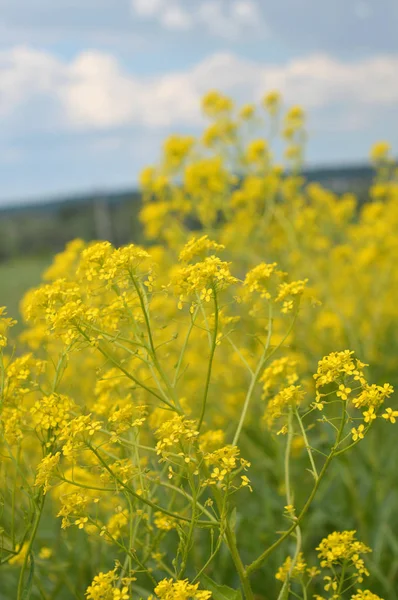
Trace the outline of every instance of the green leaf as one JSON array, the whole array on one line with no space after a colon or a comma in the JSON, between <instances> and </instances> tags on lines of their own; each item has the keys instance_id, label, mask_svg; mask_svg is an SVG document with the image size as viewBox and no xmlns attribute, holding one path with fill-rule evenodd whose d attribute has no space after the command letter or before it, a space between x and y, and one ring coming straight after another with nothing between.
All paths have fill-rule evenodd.
<instances>
[{"instance_id":1,"label":"green leaf","mask_svg":"<svg viewBox=\"0 0 398 600\"><path fill-rule=\"evenodd\" d=\"M225 585L220 585L214 582L211 578L204 574L201 578L204 588L212 593L212 600L242 600L242 595L240 591L232 589Z\"/></svg>"}]
</instances>

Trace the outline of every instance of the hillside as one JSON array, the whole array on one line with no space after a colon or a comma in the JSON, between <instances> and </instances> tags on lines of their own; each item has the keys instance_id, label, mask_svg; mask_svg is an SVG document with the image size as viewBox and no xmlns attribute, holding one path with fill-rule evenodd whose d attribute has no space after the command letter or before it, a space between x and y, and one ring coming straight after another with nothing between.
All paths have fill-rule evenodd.
<instances>
[{"instance_id":1,"label":"hillside","mask_svg":"<svg viewBox=\"0 0 398 600\"><path fill-rule=\"evenodd\" d=\"M137 217L141 202L140 193L135 189L108 193L84 194L43 200L35 203L26 201L11 205L0 206L0 260L6 260L10 258L28 254L44 255L61 250L67 241L76 237L87 239L108 239L118 245L126 243L131 240L141 241L141 232ZM308 182L318 182L327 188L339 193L350 191L357 194L361 202L366 200L368 189L373 176L373 170L367 165L315 168L305 171L304 176Z\"/></svg>"}]
</instances>

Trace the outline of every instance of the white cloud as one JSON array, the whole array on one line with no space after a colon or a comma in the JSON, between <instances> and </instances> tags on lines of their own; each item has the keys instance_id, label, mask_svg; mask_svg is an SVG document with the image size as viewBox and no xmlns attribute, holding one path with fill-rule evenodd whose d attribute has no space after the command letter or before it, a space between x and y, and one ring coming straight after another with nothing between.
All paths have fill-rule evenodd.
<instances>
[{"instance_id":1,"label":"white cloud","mask_svg":"<svg viewBox=\"0 0 398 600\"><path fill-rule=\"evenodd\" d=\"M191 15L185 10L180 6L176 5L166 6L161 15L161 21L164 26L168 29L181 30L186 30L192 28L193 21Z\"/></svg>"},{"instance_id":2,"label":"white cloud","mask_svg":"<svg viewBox=\"0 0 398 600\"><path fill-rule=\"evenodd\" d=\"M234 39L249 29L261 29L264 33L264 25L257 4L254 0L196 0L190 4L184 0L132 0L131 5L133 13L141 18L153 20L167 29L178 29L183 30L204 28L204 30L216 36Z\"/></svg>"},{"instance_id":3,"label":"white cloud","mask_svg":"<svg viewBox=\"0 0 398 600\"><path fill-rule=\"evenodd\" d=\"M48 53L37 51L22 47L17 47L10 50L0 52L0 115L6 115L27 98L31 99L39 95L47 95L52 93L60 71L58 60Z\"/></svg>"},{"instance_id":4,"label":"white cloud","mask_svg":"<svg viewBox=\"0 0 398 600\"><path fill-rule=\"evenodd\" d=\"M239 35L249 28L259 30L261 25L263 34L265 29L257 6L252 0L238 0L227 3L222 0L205 0L199 7L196 16L197 22L205 25L209 32L218 36L232 39L239 37Z\"/></svg>"},{"instance_id":5,"label":"white cloud","mask_svg":"<svg viewBox=\"0 0 398 600\"><path fill-rule=\"evenodd\" d=\"M140 91L132 78L122 72L115 58L98 52L83 52L68 66L64 66L65 80L61 89L57 91L59 99L63 106L68 119L74 126L107 128L128 122L131 117L131 105L133 96L140 96Z\"/></svg>"},{"instance_id":6,"label":"white cloud","mask_svg":"<svg viewBox=\"0 0 398 600\"><path fill-rule=\"evenodd\" d=\"M345 127L351 123L360 129L383 111L394 108L398 102L398 56L380 56L360 61L347 63L322 55L315 55L290 61L283 65L272 65L243 60L231 54L216 54L197 64L193 69L171 72L165 75L149 77L136 75L124 69L114 56L96 51L83 52L68 63L48 54L24 47L0 52L0 113L6 122L17 122L18 111L22 110L25 118L35 99L35 109L40 101L47 107L51 107L58 120L55 125L60 128L71 130L107 130L130 125L151 129L189 127L195 128L201 121L199 106L201 97L208 89L217 88L230 94L239 101L258 101L267 90L280 89L287 103L298 103L310 110L310 116L322 127ZM45 127L45 121L37 123L37 115L31 114L31 120L35 125ZM29 128L30 122L22 125Z\"/></svg>"},{"instance_id":7,"label":"white cloud","mask_svg":"<svg viewBox=\"0 0 398 600\"><path fill-rule=\"evenodd\" d=\"M133 10L138 16L145 17L154 17L165 5L165 0L132 0L131 5Z\"/></svg>"},{"instance_id":8,"label":"white cloud","mask_svg":"<svg viewBox=\"0 0 398 600\"><path fill-rule=\"evenodd\" d=\"M249 0L238 0L232 3L231 12L238 19L251 23L256 22L254 21L260 17L260 15L256 4Z\"/></svg>"}]
</instances>

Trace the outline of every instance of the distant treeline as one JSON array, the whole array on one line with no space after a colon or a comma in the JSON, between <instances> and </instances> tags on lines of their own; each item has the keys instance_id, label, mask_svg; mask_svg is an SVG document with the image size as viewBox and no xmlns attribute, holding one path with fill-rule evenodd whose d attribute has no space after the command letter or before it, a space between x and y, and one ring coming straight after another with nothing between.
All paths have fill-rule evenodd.
<instances>
[{"instance_id":1,"label":"distant treeline","mask_svg":"<svg viewBox=\"0 0 398 600\"><path fill-rule=\"evenodd\" d=\"M63 199L32 205L19 205L0 209L0 262L18 256L51 254L60 251L70 239L79 237L85 240L98 239L108 239L116 245L122 245L131 241L138 243L142 242L142 229L138 219L141 203L141 194L137 191L127 191L122 193L88 195ZM360 202L366 201L373 174L372 168L365 166L357 167L329 168L308 170L305 175L308 182L315 181L338 193L352 192L358 195Z\"/></svg>"},{"instance_id":2,"label":"distant treeline","mask_svg":"<svg viewBox=\"0 0 398 600\"><path fill-rule=\"evenodd\" d=\"M142 238L138 215L141 204L141 196L137 191L123 193L77 197L39 204L0 209L0 261L19 256L52 254L63 249L67 242L75 238L81 238L85 240L98 239L108 239L116 245L122 245L132 240L140 242Z\"/></svg>"}]
</instances>

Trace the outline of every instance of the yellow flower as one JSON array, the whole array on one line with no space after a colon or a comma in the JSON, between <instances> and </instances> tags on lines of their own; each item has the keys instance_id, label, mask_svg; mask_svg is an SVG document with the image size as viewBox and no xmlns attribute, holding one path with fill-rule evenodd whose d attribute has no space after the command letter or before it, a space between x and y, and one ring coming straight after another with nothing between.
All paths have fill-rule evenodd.
<instances>
[{"instance_id":1,"label":"yellow flower","mask_svg":"<svg viewBox=\"0 0 398 600\"><path fill-rule=\"evenodd\" d=\"M212 117L217 117L224 113L229 113L233 107L233 103L232 99L226 96L215 90L212 90L205 95L202 100L202 109L205 114Z\"/></svg>"},{"instance_id":2,"label":"yellow flower","mask_svg":"<svg viewBox=\"0 0 398 600\"><path fill-rule=\"evenodd\" d=\"M338 391L336 393L337 396L339 397L343 400L347 400L349 395L351 392L352 391L351 388L347 387L340 383Z\"/></svg>"},{"instance_id":3,"label":"yellow flower","mask_svg":"<svg viewBox=\"0 0 398 600\"><path fill-rule=\"evenodd\" d=\"M275 115L279 108L281 103L281 96L279 92L277 91L272 91L270 92L264 96L263 101L264 106L266 109L271 115Z\"/></svg>"},{"instance_id":4,"label":"yellow flower","mask_svg":"<svg viewBox=\"0 0 398 600\"><path fill-rule=\"evenodd\" d=\"M371 406L368 411L363 412L364 420L366 423L370 423L374 420L376 419L377 415L376 415L374 407Z\"/></svg>"},{"instance_id":5,"label":"yellow flower","mask_svg":"<svg viewBox=\"0 0 398 600\"><path fill-rule=\"evenodd\" d=\"M155 447L158 455L160 454L165 460L167 458L170 451L179 451L186 444L185 450L188 454L190 451L190 447L196 439L199 433L196 429L196 424L194 420L189 420L182 416L176 416L165 422L156 430L155 435L159 440Z\"/></svg>"},{"instance_id":6,"label":"yellow flower","mask_svg":"<svg viewBox=\"0 0 398 600\"><path fill-rule=\"evenodd\" d=\"M158 583L158 584L154 591L159 600L208 600L211 596L211 592L203 590L199 590L199 583L195 584L190 584L188 580L178 580L174 582L172 579L164 579Z\"/></svg>"},{"instance_id":7,"label":"yellow flower","mask_svg":"<svg viewBox=\"0 0 398 600\"><path fill-rule=\"evenodd\" d=\"M324 587L325 591L337 591L338 587L338 580L329 576L325 576L324 579L325 584Z\"/></svg>"},{"instance_id":8,"label":"yellow flower","mask_svg":"<svg viewBox=\"0 0 398 600\"><path fill-rule=\"evenodd\" d=\"M294 128L298 128L302 126L304 122L305 116L304 110L301 106L295 105L290 108L287 112L285 116L285 121L287 125Z\"/></svg>"},{"instance_id":9,"label":"yellow flower","mask_svg":"<svg viewBox=\"0 0 398 600\"><path fill-rule=\"evenodd\" d=\"M321 572L318 568L314 567L310 567L308 568L307 569L307 573L310 578L313 578L320 574Z\"/></svg>"},{"instance_id":10,"label":"yellow flower","mask_svg":"<svg viewBox=\"0 0 398 600\"><path fill-rule=\"evenodd\" d=\"M373 593L369 590L357 590L357 593L351 596L351 600L383 600L381 597Z\"/></svg>"},{"instance_id":11,"label":"yellow flower","mask_svg":"<svg viewBox=\"0 0 398 600\"><path fill-rule=\"evenodd\" d=\"M171 531L171 530L176 528L177 524L177 522L174 518L157 511L154 516L154 523L156 527L160 530L167 531Z\"/></svg>"},{"instance_id":12,"label":"yellow flower","mask_svg":"<svg viewBox=\"0 0 398 600\"><path fill-rule=\"evenodd\" d=\"M199 257L204 258L206 254L212 251L220 251L225 249L225 246L214 241L209 239L207 235L204 235L199 238L193 237L188 241L180 252L179 257L179 261L189 263L195 258Z\"/></svg>"},{"instance_id":13,"label":"yellow flower","mask_svg":"<svg viewBox=\"0 0 398 600\"><path fill-rule=\"evenodd\" d=\"M353 442L364 438L364 434L365 426L362 424L360 424L358 428L352 428L351 430Z\"/></svg>"},{"instance_id":14,"label":"yellow flower","mask_svg":"<svg viewBox=\"0 0 398 600\"><path fill-rule=\"evenodd\" d=\"M60 457L60 452L57 452L55 455L49 454L45 457L42 460L38 465L37 470L35 482L35 486L43 486L43 494L46 494L50 487L50 480L53 473L59 463Z\"/></svg>"},{"instance_id":15,"label":"yellow flower","mask_svg":"<svg viewBox=\"0 0 398 600\"><path fill-rule=\"evenodd\" d=\"M247 104L243 106L242 107L239 112L239 115L242 119L247 120L251 119L254 116L255 112L255 106L251 104Z\"/></svg>"},{"instance_id":16,"label":"yellow flower","mask_svg":"<svg viewBox=\"0 0 398 600\"><path fill-rule=\"evenodd\" d=\"M243 475L242 477L241 475L241 487L248 487L248 489L252 492L253 490L250 484L250 480L247 476Z\"/></svg>"},{"instance_id":17,"label":"yellow flower","mask_svg":"<svg viewBox=\"0 0 398 600\"><path fill-rule=\"evenodd\" d=\"M388 159L389 154L391 150L391 147L389 143L385 141L381 141L374 144L371 149L370 153L370 157L373 162L378 163L382 162Z\"/></svg>"},{"instance_id":18,"label":"yellow flower","mask_svg":"<svg viewBox=\"0 0 398 600\"><path fill-rule=\"evenodd\" d=\"M44 560L45 559L51 558L51 557L53 554L53 552L51 548L46 547L42 547L39 552L39 558Z\"/></svg>"},{"instance_id":19,"label":"yellow flower","mask_svg":"<svg viewBox=\"0 0 398 600\"><path fill-rule=\"evenodd\" d=\"M285 582L290 571L291 571L290 575L291 579L295 579L305 572L307 565L302 552L300 552L297 559L292 571L291 572L292 562L292 557L288 556L282 566L280 566L275 576L276 579Z\"/></svg>"},{"instance_id":20,"label":"yellow flower","mask_svg":"<svg viewBox=\"0 0 398 600\"><path fill-rule=\"evenodd\" d=\"M335 565L342 564L351 564L357 571L357 575L369 575L363 564L363 560L359 559L359 554L363 554L371 552L370 548L355 538L356 531L347 531L339 532L335 531L324 538L316 549L318 552L318 556L321 560L321 568L331 568ZM329 583L327 584L333 588L333 580L327 576Z\"/></svg>"},{"instance_id":21,"label":"yellow flower","mask_svg":"<svg viewBox=\"0 0 398 600\"><path fill-rule=\"evenodd\" d=\"M106 573L101 572L95 576L91 585L87 589L85 594L88 600L112 600L115 598L114 594L114 590L113 583L117 580L117 576L116 569L114 569ZM118 600L122 600L123 596L119 596Z\"/></svg>"},{"instance_id":22,"label":"yellow flower","mask_svg":"<svg viewBox=\"0 0 398 600\"><path fill-rule=\"evenodd\" d=\"M166 165L174 169L179 167L187 157L193 146L195 141L192 136L183 136L171 135L166 141L163 147Z\"/></svg>"},{"instance_id":23,"label":"yellow flower","mask_svg":"<svg viewBox=\"0 0 398 600\"><path fill-rule=\"evenodd\" d=\"M115 588L113 591L113 600L129 600L130 596L129 594L129 590L127 586L123 586L123 588Z\"/></svg>"},{"instance_id":24,"label":"yellow flower","mask_svg":"<svg viewBox=\"0 0 398 600\"><path fill-rule=\"evenodd\" d=\"M77 519L76 519L74 523L74 524L78 526L79 529L83 529L88 520L88 518L86 517L81 517Z\"/></svg>"},{"instance_id":25,"label":"yellow flower","mask_svg":"<svg viewBox=\"0 0 398 600\"><path fill-rule=\"evenodd\" d=\"M253 163L264 162L268 155L268 146L266 140L261 139L251 141L247 148L246 153L246 158L249 163Z\"/></svg>"},{"instance_id":26,"label":"yellow flower","mask_svg":"<svg viewBox=\"0 0 398 600\"><path fill-rule=\"evenodd\" d=\"M207 147L211 148L217 144L228 144L233 145L236 140L236 124L232 121L228 119L224 119L211 124L203 134L203 144Z\"/></svg>"},{"instance_id":27,"label":"yellow flower","mask_svg":"<svg viewBox=\"0 0 398 600\"><path fill-rule=\"evenodd\" d=\"M320 402L320 397L317 396L315 401L313 403L313 407L320 411L323 410L324 406L324 404L321 400Z\"/></svg>"},{"instance_id":28,"label":"yellow flower","mask_svg":"<svg viewBox=\"0 0 398 600\"><path fill-rule=\"evenodd\" d=\"M17 553L9 560L9 564L12 565L22 565L24 562L29 546L29 542L25 542L22 546L18 545L17 544L16 551Z\"/></svg>"},{"instance_id":29,"label":"yellow flower","mask_svg":"<svg viewBox=\"0 0 398 600\"><path fill-rule=\"evenodd\" d=\"M263 419L269 428L273 427L274 423L282 419L286 419L290 407L299 407L306 393L302 390L301 386L292 385L281 390L271 399L269 401L265 411Z\"/></svg>"},{"instance_id":30,"label":"yellow flower","mask_svg":"<svg viewBox=\"0 0 398 600\"><path fill-rule=\"evenodd\" d=\"M386 420L392 422L390 423L395 423L398 416L398 411L394 410L393 409L389 407L390 408L386 408L386 412L382 414L382 417Z\"/></svg>"}]
</instances>

